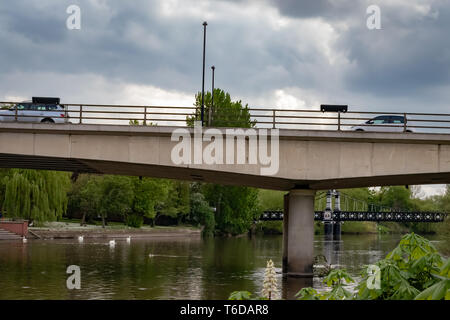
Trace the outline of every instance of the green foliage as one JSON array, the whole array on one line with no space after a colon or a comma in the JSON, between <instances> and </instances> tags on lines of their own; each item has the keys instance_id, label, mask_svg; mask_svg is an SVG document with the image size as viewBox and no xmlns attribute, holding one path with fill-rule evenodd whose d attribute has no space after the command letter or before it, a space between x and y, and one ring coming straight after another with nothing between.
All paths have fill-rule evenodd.
<instances>
[{"instance_id":1,"label":"green foliage","mask_svg":"<svg viewBox=\"0 0 450 320\"><path fill-rule=\"evenodd\" d=\"M363 234L374 233L378 233L377 226L378 225L374 222L366 221L345 221L345 222L341 224L341 232L344 234Z\"/></svg>"},{"instance_id":2,"label":"green foliage","mask_svg":"<svg viewBox=\"0 0 450 320\"><path fill-rule=\"evenodd\" d=\"M304 287L306 288L302 288L295 296L299 300L321 300L321 294L319 294L314 288L308 287Z\"/></svg>"},{"instance_id":3,"label":"green foliage","mask_svg":"<svg viewBox=\"0 0 450 320\"><path fill-rule=\"evenodd\" d=\"M258 193L257 189L248 187L226 186L211 184L205 184L203 187L203 193L210 204L216 208L215 218L216 224L216 230L223 233L232 234L241 234L249 230L254 220L259 217L261 212L258 208L258 203L257 199Z\"/></svg>"},{"instance_id":4,"label":"green foliage","mask_svg":"<svg viewBox=\"0 0 450 320\"><path fill-rule=\"evenodd\" d=\"M3 177L2 181L3 189L2 193L4 196L2 205L2 209L8 217L28 219L39 224L45 221L54 221L62 217L67 208L67 192L70 186L69 174L52 171L43 171L23 169L10 169Z\"/></svg>"},{"instance_id":5,"label":"green foliage","mask_svg":"<svg viewBox=\"0 0 450 320\"><path fill-rule=\"evenodd\" d=\"M157 124L152 122L146 122L142 121L142 125L137 119L132 119L134 120L129 120L129 125L136 126L140 125L147 126L157 126Z\"/></svg>"},{"instance_id":6,"label":"green foliage","mask_svg":"<svg viewBox=\"0 0 450 320\"><path fill-rule=\"evenodd\" d=\"M328 287L332 287L330 291L319 293L314 289L309 287L307 288L303 288L295 295L298 300L341 300L352 299L352 293L346 289L345 290L345 285L354 281L347 272L343 269L332 269L325 277L323 281Z\"/></svg>"},{"instance_id":7,"label":"green foliage","mask_svg":"<svg viewBox=\"0 0 450 320\"><path fill-rule=\"evenodd\" d=\"M221 233L232 234L241 234L249 230L255 218L259 217L260 213L258 206L258 190L253 188L233 186L225 186L213 184L205 184L201 191L210 205L216 208L215 217L215 222L216 230ZM243 106L241 101L232 101L229 93L226 93L217 87L214 91L214 105L212 108L212 97L211 92L207 92L205 96L204 103L205 107L204 122L206 126L219 127L231 127L250 128L255 126L256 122L251 120L250 112L247 105ZM201 92L196 95L194 105L196 109L195 115L186 117L188 126L193 126L195 121L201 120ZM207 119L211 118L210 123Z\"/></svg>"},{"instance_id":8,"label":"green foliage","mask_svg":"<svg viewBox=\"0 0 450 320\"><path fill-rule=\"evenodd\" d=\"M204 99L205 112L204 115L204 121L205 125L215 127L232 127L249 128L255 125L256 121L251 121L251 117L248 105L243 106L241 101L232 101L229 93L226 93L222 90L218 88L214 88L214 104L213 108L211 107L212 97L211 92L206 92ZM189 126L193 126L195 120L201 120L201 92L196 94L194 106L197 108L194 116L188 116L186 121ZM211 122L208 124L209 114L211 111Z\"/></svg>"},{"instance_id":9,"label":"green foliage","mask_svg":"<svg viewBox=\"0 0 450 320\"><path fill-rule=\"evenodd\" d=\"M167 186L167 194L166 199L163 204L160 210L160 214L168 216L175 218L180 222L189 215L190 211L190 187L188 182L176 181L171 181Z\"/></svg>"},{"instance_id":10,"label":"green foliage","mask_svg":"<svg viewBox=\"0 0 450 320\"><path fill-rule=\"evenodd\" d=\"M332 290L321 294L312 288L304 288L297 293L298 300L334 300L349 299L372 300L401 300L424 299L433 300L450 299L450 259L444 260L438 253L430 241L413 233L404 236L397 247L392 250L386 257L375 264L380 270L380 288L374 288L366 286L371 276L365 268L362 273L362 278L357 287L357 292L353 295L344 288L344 282L349 283L354 281L344 270L334 269L324 278L324 283Z\"/></svg>"},{"instance_id":11,"label":"green foliage","mask_svg":"<svg viewBox=\"0 0 450 320\"><path fill-rule=\"evenodd\" d=\"M444 299L446 300L450 300L450 257L443 264L439 271L439 275L434 275L439 281L421 292L420 294L416 296L415 300L440 300Z\"/></svg>"},{"instance_id":12,"label":"green foliage","mask_svg":"<svg viewBox=\"0 0 450 320\"><path fill-rule=\"evenodd\" d=\"M131 178L133 185L132 208L132 212L147 218L154 219L157 213L157 209L166 205L167 207L167 198L169 193L170 183L168 180L147 178L140 179L136 177Z\"/></svg>"},{"instance_id":13,"label":"green foliage","mask_svg":"<svg viewBox=\"0 0 450 320\"><path fill-rule=\"evenodd\" d=\"M388 254L385 259L379 261L375 264L381 269L381 289L371 289L367 288L367 281L368 275L365 270L362 280L358 287L359 298L364 299L391 299L395 300L402 299L414 299L422 291L435 284L438 280L435 275L438 274L443 263L443 259L437 252L433 245L426 239L413 233L404 236L397 247Z\"/></svg>"},{"instance_id":14,"label":"green foliage","mask_svg":"<svg viewBox=\"0 0 450 320\"><path fill-rule=\"evenodd\" d=\"M391 208L401 210L407 210L411 208L410 200L411 198L411 190L406 188L403 186L388 186L390 187L383 186L377 194L377 199L381 205Z\"/></svg>"},{"instance_id":15,"label":"green foliage","mask_svg":"<svg viewBox=\"0 0 450 320\"><path fill-rule=\"evenodd\" d=\"M247 291L235 291L231 293L228 299L229 300L252 300L251 294L252 295L253 294Z\"/></svg>"},{"instance_id":16,"label":"green foliage","mask_svg":"<svg viewBox=\"0 0 450 320\"><path fill-rule=\"evenodd\" d=\"M284 208L284 196L287 192L280 191L261 189L260 188L258 195L258 200L261 211L272 210L283 210Z\"/></svg>"},{"instance_id":17,"label":"green foliage","mask_svg":"<svg viewBox=\"0 0 450 320\"><path fill-rule=\"evenodd\" d=\"M192 192L190 199L190 215L189 217L191 222L204 226L203 235L208 236L213 235L215 226L215 221L213 208L210 207L202 194L198 192Z\"/></svg>"},{"instance_id":18,"label":"green foliage","mask_svg":"<svg viewBox=\"0 0 450 320\"><path fill-rule=\"evenodd\" d=\"M270 210L284 210L284 195L287 192L273 190L259 189L258 192L258 208L261 215L263 211ZM256 225L256 232L260 232L264 234L283 234L283 221L259 221Z\"/></svg>"},{"instance_id":19,"label":"green foliage","mask_svg":"<svg viewBox=\"0 0 450 320\"><path fill-rule=\"evenodd\" d=\"M229 300L268 300L264 297L260 297L262 296L255 295L248 291L235 291L231 293L228 299Z\"/></svg>"},{"instance_id":20,"label":"green foliage","mask_svg":"<svg viewBox=\"0 0 450 320\"><path fill-rule=\"evenodd\" d=\"M102 177L96 176L91 177L93 178L86 177L85 179L81 179L79 188L77 193L74 192L73 195L77 197L71 201L75 202L75 204L78 199L79 210L83 213L85 218L89 219L97 216L101 201L102 201L101 196L102 192L101 185L101 181Z\"/></svg>"},{"instance_id":21,"label":"green foliage","mask_svg":"<svg viewBox=\"0 0 450 320\"><path fill-rule=\"evenodd\" d=\"M6 186L4 182L5 177L8 176L9 173L11 169L0 169L0 210L2 209L4 201L5 196Z\"/></svg>"},{"instance_id":22,"label":"green foliage","mask_svg":"<svg viewBox=\"0 0 450 320\"><path fill-rule=\"evenodd\" d=\"M341 269L335 269L330 271L328 275L325 277L324 282L328 286L332 288L332 290L324 294L324 298L328 300L339 300L350 299L352 295L349 291L345 289L345 283L350 283L354 281L348 274L345 270Z\"/></svg>"},{"instance_id":23,"label":"green foliage","mask_svg":"<svg viewBox=\"0 0 450 320\"><path fill-rule=\"evenodd\" d=\"M348 274L345 270L341 269L334 269L333 271L332 269L324 279L324 283L326 283L328 287L329 286L334 287L332 286L342 285L344 281L345 282L349 283L354 281Z\"/></svg>"},{"instance_id":24,"label":"green foliage","mask_svg":"<svg viewBox=\"0 0 450 320\"><path fill-rule=\"evenodd\" d=\"M419 186L410 186L408 189L403 186L386 186L379 189L380 190L365 188L345 189L340 191L347 196L359 200L359 203L345 197L341 198L341 209L346 210L363 210L361 202L373 205L373 209L389 210L387 209L401 210L446 212L450 212L450 185L447 185L446 192L442 195L436 195L424 198ZM380 222L381 227L379 231L383 233L396 233L415 232L420 234L425 233L431 233L450 234L450 218L442 223L435 223L413 222L402 223L398 222ZM347 223L343 225L342 232L347 233L364 232L364 225L351 224ZM318 201L316 200L316 209L323 210L325 203L325 197ZM319 191L316 198L322 193ZM365 207L364 210L369 209Z\"/></svg>"},{"instance_id":25,"label":"green foliage","mask_svg":"<svg viewBox=\"0 0 450 320\"><path fill-rule=\"evenodd\" d=\"M256 225L256 232L260 232L264 234L282 234L283 232L283 221L258 221Z\"/></svg>"},{"instance_id":26,"label":"green foliage","mask_svg":"<svg viewBox=\"0 0 450 320\"><path fill-rule=\"evenodd\" d=\"M169 190L170 184L169 180L145 178L140 179L136 177L118 176L81 175L73 185L69 193L69 207L71 214L80 213L87 219L101 216L104 223L109 215L122 218L127 225L137 227L142 225L144 217L154 219L157 213L157 210L167 204L167 197Z\"/></svg>"},{"instance_id":27,"label":"green foliage","mask_svg":"<svg viewBox=\"0 0 450 320\"><path fill-rule=\"evenodd\" d=\"M110 214L113 214L119 216L124 217L131 212L133 197L134 199L133 185L129 177L119 176L104 176L101 182L101 192L100 197L101 201L98 204L98 211L103 220Z\"/></svg>"},{"instance_id":28,"label":"green foliage","mask_svg":"<svg viewBox=\"0 0 450 320\"><path fill-rule=\"evenodd\" d=\"M140 228L143 224L143 216L138 214L132 213L134 214L127 215L127 216L125 219L125 224L128 226L135 228Z\"/></svg>"}]
</instances>

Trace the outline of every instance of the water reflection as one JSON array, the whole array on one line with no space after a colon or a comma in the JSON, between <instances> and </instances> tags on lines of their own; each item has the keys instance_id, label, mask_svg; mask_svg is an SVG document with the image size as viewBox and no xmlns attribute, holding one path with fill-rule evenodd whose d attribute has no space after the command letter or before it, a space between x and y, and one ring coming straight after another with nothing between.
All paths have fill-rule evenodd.
<instances>
[{"instance_id":1,"label":"water reflection","mask_svg":"<svg viewBox=\"0 0 450 320\"><path fill-rule=\"evenodd\" d=\"M323 286L320 279L282 279L281 271L282 251L282 236L266 236L218 239L177 239L133 240L128 245L125 240L117 241L115 247L111 249L106 239L94 240L85 238L82 244L75 240L31 240L27 243L0 241L0 299L226 299L233 290L246 290L256 293L261 292L265 268L267 260L272 259L277 267L279 286L283 288L284 295L293 296L301 287L313 285L319 288ZM358 275L363 265L372 263L385 256L398 242L399 236L357 235L343 236L341 240L327 240L320 236L316 236L314 244L315 255L324 254L330 264L344 267L354 276ZM66 285L66 270L69 265L78 265L81 269L81 290L67 290ZM437 237L434 239L436 247L448 249L450 240Z\"/></svg>"}]
</instances>

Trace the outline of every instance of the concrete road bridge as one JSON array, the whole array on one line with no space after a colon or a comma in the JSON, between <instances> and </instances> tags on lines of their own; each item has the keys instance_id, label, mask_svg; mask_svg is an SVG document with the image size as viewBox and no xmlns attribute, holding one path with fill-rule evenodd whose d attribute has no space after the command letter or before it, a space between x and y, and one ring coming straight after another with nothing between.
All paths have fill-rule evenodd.
<instances>
[{"instance_id":1,"label":"concrete road bridge","mask_svg":"<svg viewBox=\"0 0 450 320\"><path fill-rule=\"evenodd\" d=\"M405 126L401 132L357 132L340 130L344 123L344 116L326 117L316 112L318 120L337 122L337 130L317 130L305 129L305 121L296 126L278 129L275 112L267 111L263 114L270 119L268 130L258 126L250 131L234 128L215 128L208 139L206 131L200 134L200 139L195 141L196 129L177 126L168 126L169 117L153 119L146 106L143 114L144 124L152 121L152 125L119 125L92 123L84 123L97 119L87 109L79 105L75 111L67 106L67 115L78 112L78 117L69 116L79 122L62 124L36 123L13 121L0 123L0 168L25 168L70 171L69 172L129 175L219 183L290 191L285 198L283 270L289 276L312 277L313 250L314 197L317 190L390 185L439 184L450 183L450 135L443 133L408 133ZM227 136L229 130L233 130L232 149L226 149L226 143L214 145L214 155L223 151L223 159L232 159L231 163L221 164L216 157L212 164L195 158L198 140L203 154L219 136ZM274 126L277 130L276 135L277 139L267 138L271 161L278 161L278 170L272 174L263 173L269 162L261 160L261 152L257 159L252 159L251 151L261 147L260 142L265 133L274 132ZM174 152L181 142L192 138L188 153L195 159L190 163L174 162ZM242 142L246 153L239 155L238 141ZM186 113L176 113L181 118L173 121L186 121ZM129 122L132 118L121 117L112 119ZM126 111L108 111L101 109L103 113L122 113ZM182 153L175 152L178 158L188 150L184 149ZM286 117L280 120L280 126L286 122ZM182 132L174 137L174 133L181 128ZM279 148L272 148L277 143Z\"/></svg>"}]
</instances>

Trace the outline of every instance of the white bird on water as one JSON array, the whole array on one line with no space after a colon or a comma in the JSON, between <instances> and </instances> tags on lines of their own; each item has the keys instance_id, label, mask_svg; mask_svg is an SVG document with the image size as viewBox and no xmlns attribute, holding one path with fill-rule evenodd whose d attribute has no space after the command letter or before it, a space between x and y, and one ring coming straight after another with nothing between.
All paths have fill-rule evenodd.
<instances>
[{"instance_id":1,"label":"white bird on water","mask_svg":"<svg viewBox=\"0 0 450 320\"><path fill-rule=\"evenodd\" d=\"M130 243L131 242L131 238L129 235L126 239L127 243Z\"/></svg>"},{"instance_id":2,"label":"white bird on water","mask_svg":"<svg viewBox=\"0 0 450 320\"><path fill-rule=\"evenodd\" d=\"M81 243L84 241L84 236L79 236L78 238L78 242Z\"/></svg>"},{"instance_id":3,"label":"white bird on water","mask_svg":"<svg viewBox=\"0 0 450 320\"><path fill-rule=\"evenodd\" d=\"M26 243L27 241L27 240L24 236L22 239L23 243Z\"/></svg>"},{"instance_id":4,"label":"white bird on water","mask_svg":"<svg viewBox=\"0 0 450 320\"><path fill-rule=\"evenodd\" d=\"M115 240L110 240L109 242L109 246L112 248L114 248L116 243Z\"/></svg>"}]
</instances>

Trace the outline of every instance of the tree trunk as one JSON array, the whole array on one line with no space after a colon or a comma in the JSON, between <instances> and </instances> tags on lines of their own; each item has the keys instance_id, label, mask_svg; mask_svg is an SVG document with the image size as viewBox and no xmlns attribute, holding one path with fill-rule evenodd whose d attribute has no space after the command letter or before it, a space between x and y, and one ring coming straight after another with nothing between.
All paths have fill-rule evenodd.
<instances>
[{"instance_id":1,"label":"tree trunk","mask_svg":"<svg viewBox=\"0 0 450 320\"><path fill-rule=\"evenodd\" d=\"M106 216L102 215L102 227L105 228L105 217Z\"/></svg>"},{"instance_id":2,"label":"tree trunk","mask_svg":"<svg viewBox=\"0 0 450 320\"><path fill-rule=\"evenodd\" d=\"M86 224L85 220L86 218L86 212L84 212L82 218L80 225L81 226L85 226Z\"/></svg>"}]
</instances>

